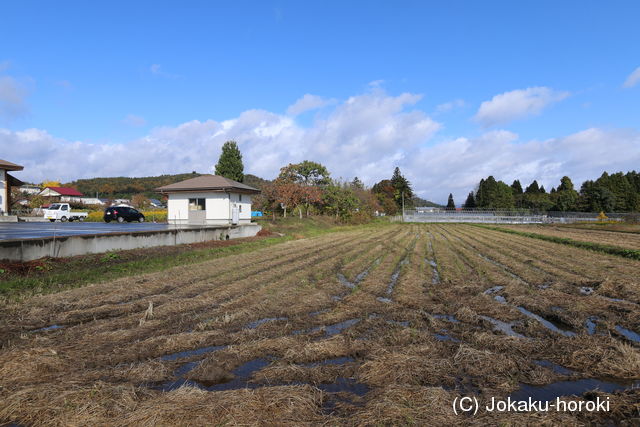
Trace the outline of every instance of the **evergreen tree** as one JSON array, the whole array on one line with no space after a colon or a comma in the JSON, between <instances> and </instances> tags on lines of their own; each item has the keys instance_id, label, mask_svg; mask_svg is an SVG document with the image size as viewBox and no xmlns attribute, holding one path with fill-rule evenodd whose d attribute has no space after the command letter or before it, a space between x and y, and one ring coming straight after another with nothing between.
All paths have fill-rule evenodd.
<instances>
[{"instance_id":1,"label":"evergreen tree","mask_svg":"<svg viewBox=\"0 0 640 427\"><path fill-rule=\"evenodd\" d=\"M552 188L551 199L554 205L552 209L559 211L575 211L578 207L577 205L579 196L571 180L568 176L563 176L561 180L560 184L555 192Z\"/></svg>"},{"instance_id":2,"label":"evergreen tree","mask_svg":"<svg viewBox=\"0 0 640 427\"><path fill-rule=\"evenodd\" d=\"M565 176L561 178L561 182L557 189L557 191L565 191L574 190L574 186L571 180L568 176Z\"/></svg>"},{"instance_id":3,"label":"evergreen tree","mask_svg":"<svg viewBox=\"0 0 640 427\"><path fill-rule=\"evenodd\" d=\"M493 176L489 176L486 180L481 180L476 193L476 203L478 208L493 209L511 209L515 207L513 192L511 187L502 181L496 181Z\"/></svg>"},{"instance_id":4,"label":"evergreen tree","mask_svg":"<svg viewBox=\"0 0 640 427\"><path fill-rule=\"evenodd\" d=\"M236 141L228 141L224 143L220 157L215 167L215 174L231 179L238 182L243 182L244 179L242 157Z\"/></svg>"},{"instance_id":5,"label":"evergreen tree","mask_svg":"<svg viewBox=\"0 0 640 427\"><path fill-rule=\"evenodd\" d=\"M409 182L401 173L399 167L396 167L394 171L393 175L390 181L394 189L394 198L398 207L402 207L402 202L403 196L405 201L413 199L413 193Z\"/></svg>"},{"instance_id":6,"label":"evergreen tree","mask_svg":"<svg viewBox=\"0 0 640 427\"><path fill-rule=\"evenodd\" d=\"M452 193L450 193L448 197L448 202L446 208L446 210L455 210L456 208Z\"/></svg>"},{"instance_id":7,"label":"evergreen tree","mask_svg":"<svg viewBox=\"0 0 640 427\"><path fill-rule=\"evenodd\" d=\"M473 190L468 195L468 196L463 206L464 209L472 209L476 208L476 203Z\"/></svg>"},{"instance_id":8,"label":"evergreen tree","mask_svg":"<svg viewBox=\"0 0 640 427\"><path fill-rule=\"evenodd\" d=\"M516 179L517 180L514 180L511 186L514 196L520 195L523 194L523 190L520 181Z\"/></svg>"},{"instance_id":9,"label":"evergreen tree","mask_svg":"<svg viewBox=\"0 0 640 427\"><path fill-rule=\"evenodd\" d=\"M540 193L540 189L536 179L525 189L525 194L538 194Z\"/></svg>"}]
</instances>

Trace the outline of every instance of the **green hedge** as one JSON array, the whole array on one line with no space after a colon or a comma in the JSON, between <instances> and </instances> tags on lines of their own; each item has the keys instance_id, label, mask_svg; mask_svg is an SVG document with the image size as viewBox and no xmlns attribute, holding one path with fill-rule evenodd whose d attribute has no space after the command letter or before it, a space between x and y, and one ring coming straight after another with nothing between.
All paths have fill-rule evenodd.
<instances>
[{"instance_id":1,"label":"green hedge","mask_svg":"<svg viewBox=\"0 0 640 427\"><path fill-rule=\"evenodd\" d=\"M145 217L146 221L150 222L154 221L159 222L167 222L167 210L154 210L152 211L141 211ZM103 217L105 213L102 211L94 211L89 213L88 218L87 216L86 221L91 222L100 222L104 221Z\"/></svg>"}]
</instances>

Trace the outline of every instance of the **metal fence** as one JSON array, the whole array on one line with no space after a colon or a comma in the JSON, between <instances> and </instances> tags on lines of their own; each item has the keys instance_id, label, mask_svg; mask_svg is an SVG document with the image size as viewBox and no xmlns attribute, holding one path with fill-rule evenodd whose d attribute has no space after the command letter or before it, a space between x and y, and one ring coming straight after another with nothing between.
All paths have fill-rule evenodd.
<instances>
[{"instance_id":1,"label":"metal fence","mask_svg":"<svg viewBox=\"0 0 640 427\"><path fill-rule=\"evenodd\" d=\"M520 209L514 210L457 210L435 209L426 210L415 209L405 211L404 215L393 217L391 221L453 223L457 222L474 223L526 224L562 223L585 222L594 222L601 221L598 213L572 212L538 212L531 210ZM611 221L622 221L631 214L625 213L607 213L607 219Z\"/></svg>"}]
</instances>

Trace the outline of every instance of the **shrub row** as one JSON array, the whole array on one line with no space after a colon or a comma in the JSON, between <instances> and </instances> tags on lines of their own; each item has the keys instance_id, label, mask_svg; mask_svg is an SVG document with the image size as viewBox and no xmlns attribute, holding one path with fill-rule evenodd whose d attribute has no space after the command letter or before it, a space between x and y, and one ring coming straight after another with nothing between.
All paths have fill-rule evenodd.
<instances>
[{"instance_id":1,"label":"shrub row","mask_svg":"<svg viewBox=\"0 0 640 427\"><path fill-rule=\"evenodd\" d=\"M168 213L167 210L152 210L148 211L141 211L145 217L146 221L151 222L166 222ZM92 211L94 212L89 212L89 214L85 221L94 222L103 222L104 211Z\"/></svg>"}]
</instances>

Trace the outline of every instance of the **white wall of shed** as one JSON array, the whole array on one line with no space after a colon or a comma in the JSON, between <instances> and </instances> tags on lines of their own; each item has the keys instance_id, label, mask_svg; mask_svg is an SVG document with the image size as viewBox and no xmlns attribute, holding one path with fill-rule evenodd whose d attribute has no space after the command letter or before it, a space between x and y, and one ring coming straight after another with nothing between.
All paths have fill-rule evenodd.
<instances>
[{"instance_id":1,"label":"white wall of shed","mask_svg":"<svg viewBox=\"0 0 640 427\"><path fill-rule=\"evenodd\" d=\"M5 169L0 169L0 211L5 215L8 211L7 200L8 202L8 192L7 173Z\"/></svg>"}]
</instances>

